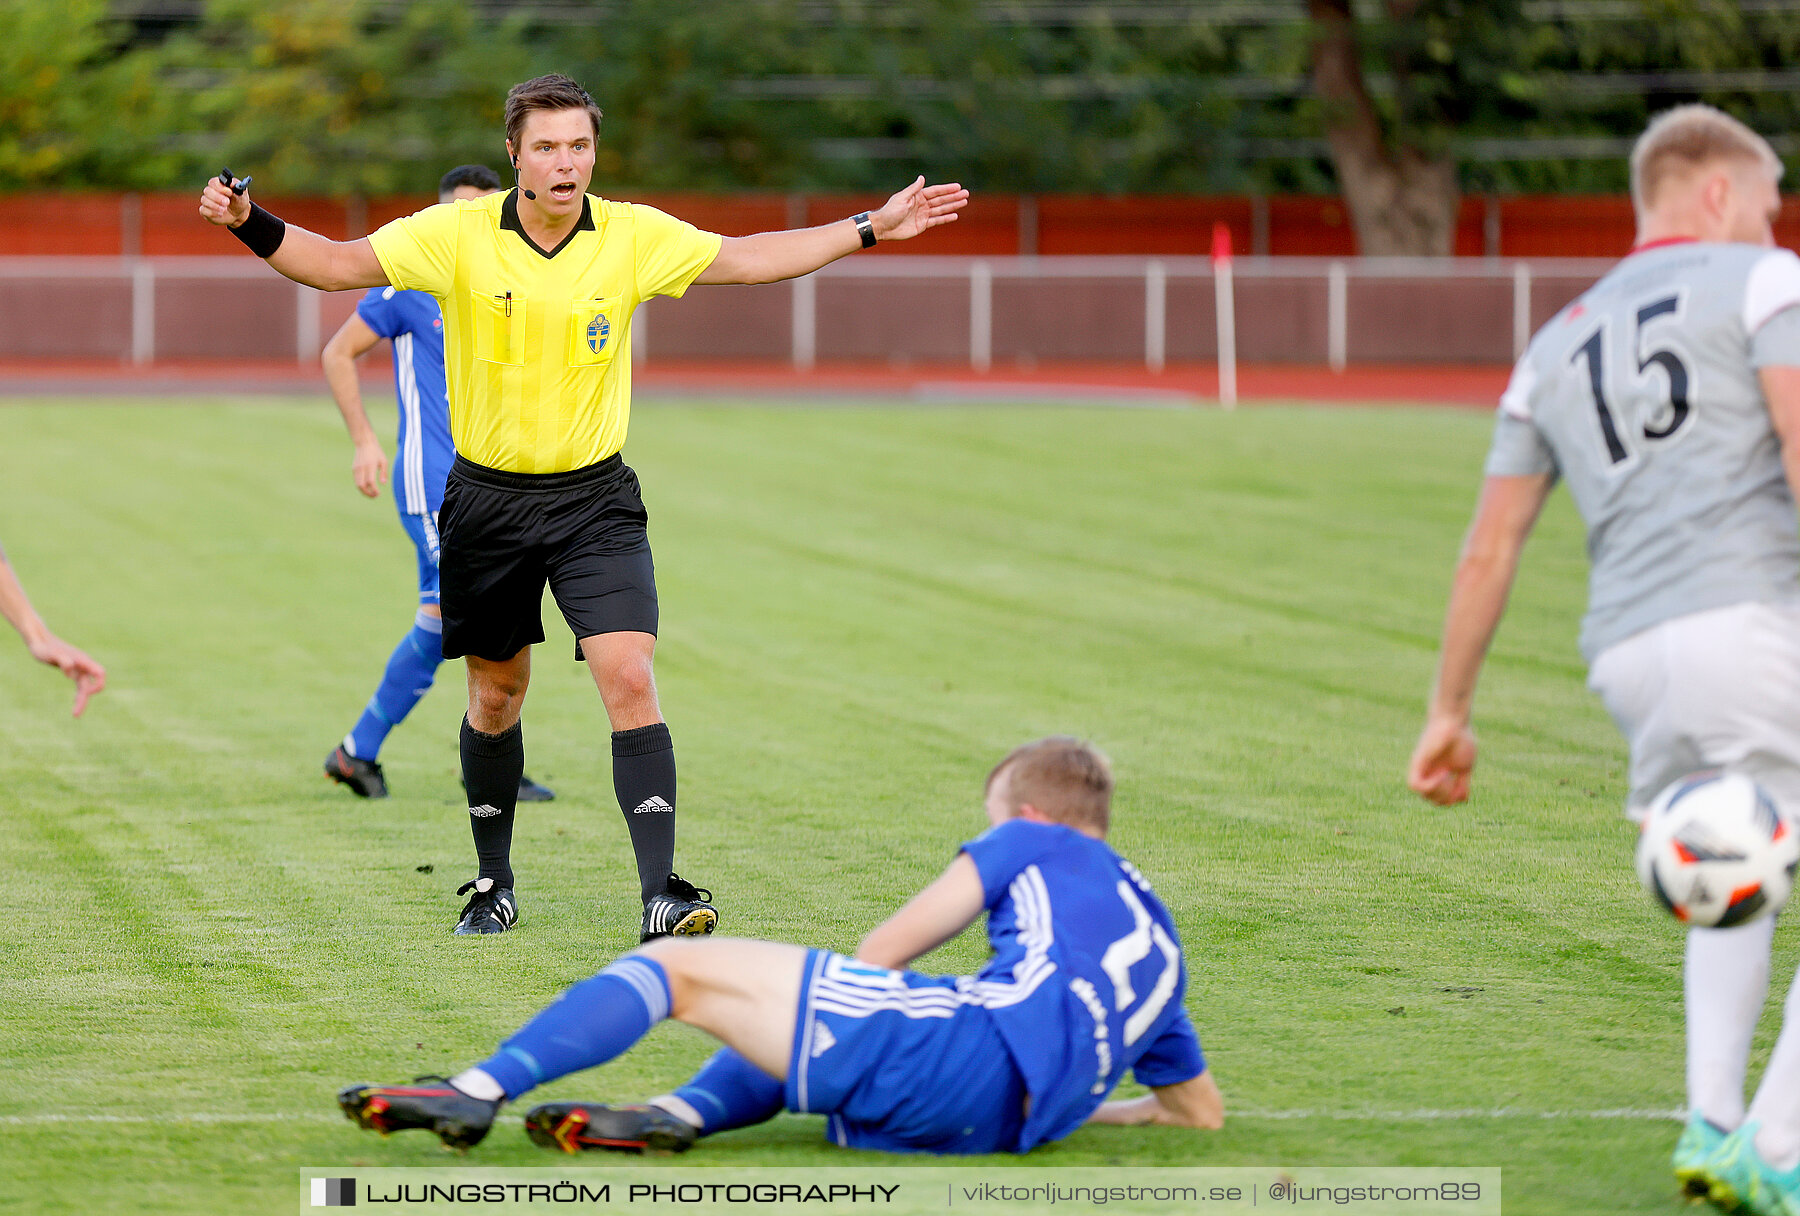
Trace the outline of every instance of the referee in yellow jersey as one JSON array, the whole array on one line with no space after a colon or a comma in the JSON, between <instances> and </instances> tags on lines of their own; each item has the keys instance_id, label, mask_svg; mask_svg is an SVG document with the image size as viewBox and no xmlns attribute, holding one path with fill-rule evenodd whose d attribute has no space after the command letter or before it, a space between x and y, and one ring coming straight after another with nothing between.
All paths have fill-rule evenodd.
<instances>
[{"instance_id":1,"label":"referee in yellow jersey","mask_svg":"<svg viewBox=\"0 0 1800 1216\"><path fill-rule=\"evenodd\" d=\"M573 79L549 74L514 86L505 103L506 148L518 181L513 191L428 208L357 241L335 242L286 223L251 202L242 185L223 173L203 190L200 211L290 279L327 291L390 285L434 295L444 315L452 434L458 452L439 517L444 657L466 656L470 700L461 732L461 755L479 869L454 932L479 935L509 930L519 915L509 849L523 754L520 717L530 675L530 646L544 639L538 606L547 581L598 687L611 724L615 792L632 838L643 898L642 938L710 933L718 920L710 895L673 875L676 775L672 741L657 700L652 667L658 613L646 519L636 476L621 460L630 407L629 326L635 306L655 295L681 296L691 284L763 284L802 276L879 240L906 240L956 218L969 193L956 184L927 186L922 176L875 211L823 226L734 238L707 233L652 208L588 195L602 111Z\"/></svg>"}]
</instances>

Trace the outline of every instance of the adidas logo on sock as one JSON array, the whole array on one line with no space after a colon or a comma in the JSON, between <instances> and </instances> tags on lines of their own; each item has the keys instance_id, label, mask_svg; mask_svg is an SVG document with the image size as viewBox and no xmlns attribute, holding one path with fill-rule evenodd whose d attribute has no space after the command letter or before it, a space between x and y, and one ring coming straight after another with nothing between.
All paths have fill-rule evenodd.
<instances>
[{"instance_id":1,"label":"adidas logo on sock","mask_svg":"<svg viewBox=\"0 0 1800 1216\"><path fill-rule=\"evenodd\" d=\"M668 802L659 796L653 796L638 804L633 810L633 814L664 812L673 813L675 808Z\"/></svg>"},{"instance_id":2,"label":"adidas logo on sock","mask_svg":"<svg viewBox=\"0 0 1800 1216\"><path fill-rule=\"evenodd\" d=\"M500 809L491 805L483 804L478 806L471 806L468 811L472 816L484 818L497 816L503 813Z\"/></svg>"}]
</instances>

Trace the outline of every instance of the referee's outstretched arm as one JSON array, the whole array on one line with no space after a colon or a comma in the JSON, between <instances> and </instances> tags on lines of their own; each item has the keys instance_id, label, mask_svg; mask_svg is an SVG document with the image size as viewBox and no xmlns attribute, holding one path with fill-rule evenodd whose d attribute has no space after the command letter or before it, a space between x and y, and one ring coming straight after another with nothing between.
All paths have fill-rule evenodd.
<instances>
[{"instance_id":1,"label":"referee's outstretched arm","mask_svg":"<svg viewBox=\"0 0 1800 1216\"><path fill-rule=\"evenodd\" d=\"M202 194L199 213L211 223L225 227L276 270L294 281L328 292L389 285L389 280L367 238L338 243L281 220L251 202L247 190L235 189L225 173L209 180Z\"/></svg>"},{"instance_id":2,"label":"referee's outstretched arm","mask_svg":"<svg viewBox=\"0 0 1800 1216\"><path fill-rule=\"evenodd\" d=\"M705 284L745 284L768 283L803 276L877 241L905 240L957 219L957 214L967 203L970 193L958 184L926 185L922 176L889 199L879 210L818 227L724 238L717 257L694 281Z\"/></svg>"}]
</instances>

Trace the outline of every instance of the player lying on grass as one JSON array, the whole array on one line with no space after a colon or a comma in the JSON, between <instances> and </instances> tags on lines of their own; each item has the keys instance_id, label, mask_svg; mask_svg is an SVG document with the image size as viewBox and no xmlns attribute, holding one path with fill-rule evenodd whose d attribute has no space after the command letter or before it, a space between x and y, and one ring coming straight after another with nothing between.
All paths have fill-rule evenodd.
<instances>
[{"instance_id":1,"label":"player lying on grass","mask_svg":"<svg viewBox=\"0 0 1800 1216\"><path fill-rule=\"evenodd\" d=\"M24 589L7 561L4 550L0 550L0 615L18 631L34 659L59 669L77 684L72 716L81 717L91 696L105 688L105 669L84 652L55 635L34 609Z\"/></svg>"},{"instance_id":2,"label":"player lying on grass","mask_svg":"<svg viewBox=\"0 0 1800 1216\"><path fill-rule=\"evenodd\" d=\"M1186 974L1172 919L1141 874L1105 844L1113 782L1107 758L1087 743L1057 736L1022 746L1004 758L988 777L984 807L991 829L965 845L945 872L863 940L854 959L824 950L746 939L662 939L646 945L567 991L480 1064L453 1076L397 1086L352 1085L337 1097L347 1117L374 1131L429 1128L451 1147L468 1148L484 1139L501 1105L548 1081L614 1059L667 1017L704 1029L725 1044L687 1084L642 1106L557 1101L532 1108L524 1121L534 1142L563 1150L683 1151L698 1137L764 1122L782 1109L826 1115L829 1138L841 1145L898 1152L955 1153L1020 1152L1067 1135L1085 1122L1219 1128L1224 1105L1183 1007ZM992 957L974 977L937 977L897 969L956 936L985 912ZM1132 1100L1104 1101L1128 1069L1153 1092Z\"/></svg>"}]
</instances>

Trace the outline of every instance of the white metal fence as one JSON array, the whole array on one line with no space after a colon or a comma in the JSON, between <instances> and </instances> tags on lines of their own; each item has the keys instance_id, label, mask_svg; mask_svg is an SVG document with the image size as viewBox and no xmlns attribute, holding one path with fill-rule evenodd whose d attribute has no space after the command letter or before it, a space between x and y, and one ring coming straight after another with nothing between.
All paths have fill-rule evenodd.
<instances>
[{"instance_id":1,"label":"white metal fence","mask_svg":"<svg viewBox=\"0 0 1800 1216\"><path fill-rule=\"evenodd\" d=\"M1505 362L1517 356L1534 330L1613 264L1604 260L1396 259L1238 258L1222 276L1207 258L960 258L878 256L845 259L810 277L766 288L700 289L640 311L633 333L635 354L644 359L727 357L784 360L803 370L822 360L853 358L965 363L981 371L1003 363L1071 358L1137 362L1152 370L1186 361L1323 363L1338 369L1354 362ZM360 293L328 295L289 283L248 258L0 258L0 356L117 360L142 366L168 358L316 358L323 339L352 309Z\"/></svg>"}]
</instances>

